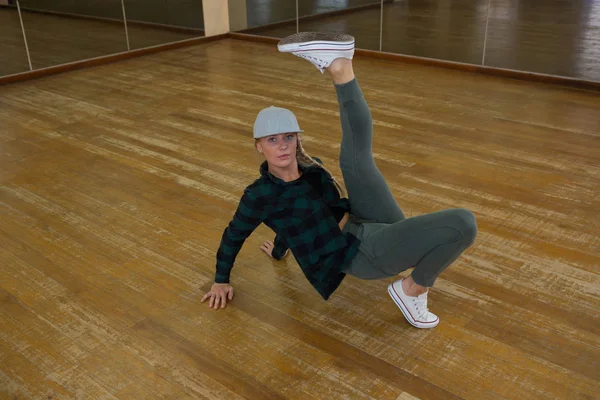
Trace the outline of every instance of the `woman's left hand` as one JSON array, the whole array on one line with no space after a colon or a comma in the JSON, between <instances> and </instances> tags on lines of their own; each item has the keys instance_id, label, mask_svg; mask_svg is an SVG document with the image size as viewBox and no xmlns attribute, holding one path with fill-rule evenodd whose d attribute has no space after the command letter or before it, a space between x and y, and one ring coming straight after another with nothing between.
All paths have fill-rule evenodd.
<instances>
[{"instance_id":1,"label":"woman's left hand","mask_svg":"<svg viewBox=\"0 0 600 400\"><path fill-rule=\"evenodd\" d=\"M260 249L264 252L270 257L274 259L272 252L273 252L274 248L275 247L273 242L271 241L265 241L260 247ZM285 253L282 257L283 258L288 255L289 249L287 249Z\"/></svg>"},{"instance_id":2,"label":"woman's left hand","mask_svg":"<svg viewBox=\"0 0 600 400\"><path fill-rule=\"evenodd\" d=\"M273 258L272 254L274 247L274 243L271 241L265 241L260 247L261 250L266 253L269 257Z\"/></svg>"}]
</instances>

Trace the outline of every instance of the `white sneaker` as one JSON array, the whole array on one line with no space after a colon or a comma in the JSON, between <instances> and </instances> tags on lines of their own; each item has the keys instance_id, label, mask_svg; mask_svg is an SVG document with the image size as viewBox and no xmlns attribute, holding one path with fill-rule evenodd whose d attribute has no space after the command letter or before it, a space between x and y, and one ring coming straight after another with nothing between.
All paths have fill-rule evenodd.
<instances>
[{"instance_id":1,"label":"white sneaker","mask_svg":"<svg viewBox=\"0 0 600 400\"><path fill-rule=\"evenodd\" d=\"M281 52L288 52L305 59L309 61L319 69L323 73L326 68L337 58L346 58L351 60L353 57L355 40L352 36L345 34L306 32L301 32L289 36L281 40L278 44L278 50Z\"/></svg>"},{"instance_id":2,"label":"white sneaker","mask_svg":"<svg viewBox=\"0 0 600 400\"><path fill-rule=\"evenodd\" d=\"M430 312L427 307L427 292L415 297L406 295L402 288L402 284L403 278L393 283L388 286L388 291L391 297L401 310L408 322L418 328L433 328L438 325L439 319L436 315Z\"/></svg>"}]
</instances>

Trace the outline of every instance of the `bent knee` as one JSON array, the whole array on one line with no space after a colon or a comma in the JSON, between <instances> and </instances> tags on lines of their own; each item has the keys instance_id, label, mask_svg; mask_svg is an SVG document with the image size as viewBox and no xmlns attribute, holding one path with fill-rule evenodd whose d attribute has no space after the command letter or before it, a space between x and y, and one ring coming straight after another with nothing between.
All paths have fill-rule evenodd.
<instances>
[{"instance_id":1,"label":"bent knee","mask_svg":"<svg viewBox=\"0 0 600 400\"><path fill-rule=\"evenodd\" d=\"M453 225L461 234L463 238L463 244L467 247L471 246L474 242L477 235L478 230L476 218L474 214L470 211L466 209L461 208L453 210Z\"/></svg>"}]
</instances>

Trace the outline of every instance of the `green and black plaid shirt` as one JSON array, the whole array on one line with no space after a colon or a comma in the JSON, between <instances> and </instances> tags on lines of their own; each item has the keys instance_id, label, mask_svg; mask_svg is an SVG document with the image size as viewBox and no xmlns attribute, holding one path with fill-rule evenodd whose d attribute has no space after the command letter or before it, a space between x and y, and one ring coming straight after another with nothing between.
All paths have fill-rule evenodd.
<instances>
[{"instance_id":1,"label":"green and black plaid shirt","mask_svg":"<svg viewBox=\"0 0 600 400\"><path fill-rule=\"evenodd\" d=\"M354 235L341 232L336 219L328 206L338 206L350 212L348 199L340 197L332 178L324 169L317 166L299 167L303 174L320 174L323 187L323 196L313 190L309 182L303 179L286 182L268 172L266 160L260 167L260 178L246 188L232 220L223 233L221 244L217 253L217 259L215 283L229 283L230 275L235 259L247 237L262 223L277 233L275 255L278 259L289 247L306 277L323 298L327 300L344 279L345 273L341 272L357 253L359 241Z\"/></svg>"}]
</instances>

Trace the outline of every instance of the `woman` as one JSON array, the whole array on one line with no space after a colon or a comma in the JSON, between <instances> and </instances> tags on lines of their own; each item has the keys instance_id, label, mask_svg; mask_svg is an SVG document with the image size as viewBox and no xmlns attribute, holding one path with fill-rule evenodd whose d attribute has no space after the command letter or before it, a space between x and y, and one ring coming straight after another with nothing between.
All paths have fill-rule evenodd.
<instances>
[{"instance_id":1,"label":"woman","mask_svg":"<svg viewBox=\"0 0 600 400\"><path fill-rule=\"evenodd\" d=\"M339 105L342 133L340 165L348 195L346 199L342 188L320 162L305 153L299 135L300 129L294 115L288 110L272 107L262 110L257 116L254 127L255 148L266 157L260 169L261 177L246 188L234 217L224 232L218 253L215 283L201 301L210 299L209 306L217 309L233 298L233 289L229 283L229 276L235 259L245 240L261 222L277 232L275 243L267 242L260 249L277 259L290 249L308 280L326 301L348 273L361 279L381 279L395 276L410 268L414 268L410 276L388 285L388 292L410 324L419 328L434 328L440 319L427 308L427 292L441 272L459 257L474 241L477 230L475 218L469 210L451 209L406 219L374 161L372 153L372 120L370 111L353 72L354 38L348 35L301 33L284 38L278 45L279 50L304 58L314 64L322 73L326 70L331 74Z\"/></svg>"}]
</instances>

